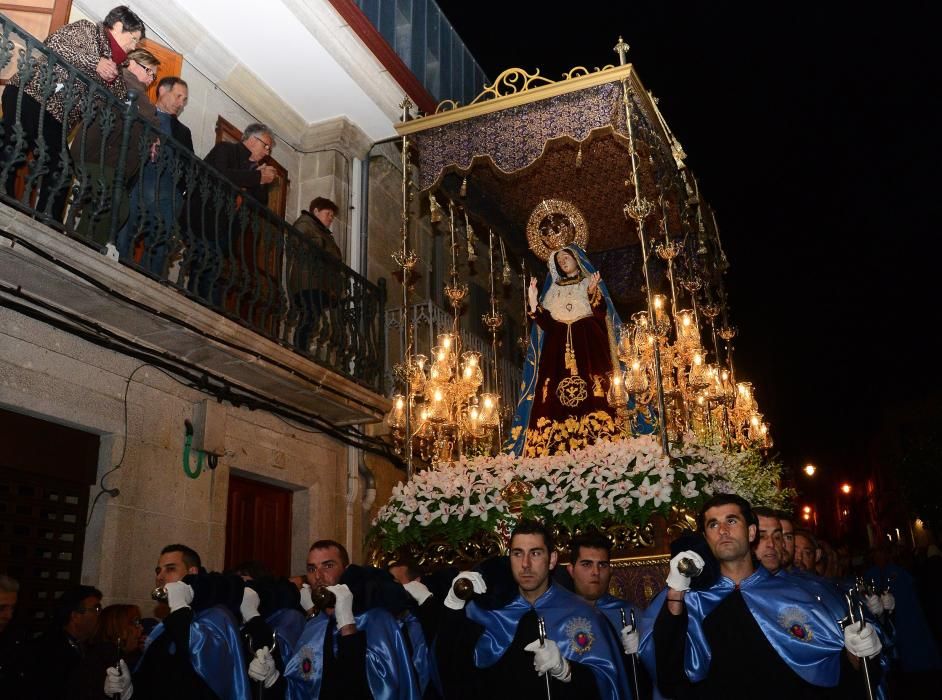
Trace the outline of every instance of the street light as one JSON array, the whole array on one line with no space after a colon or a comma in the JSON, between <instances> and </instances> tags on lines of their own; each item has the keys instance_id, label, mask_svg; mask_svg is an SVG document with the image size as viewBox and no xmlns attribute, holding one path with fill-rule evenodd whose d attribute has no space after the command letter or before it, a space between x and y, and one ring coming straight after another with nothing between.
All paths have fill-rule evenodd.
<instances>
[{"instance_id":1,"label":"street light","mask_svg":"<svg viewBox=\"0 0 942 700\"><path fill-rule=\"evenodd\" d=\"M812 510L811 506L807 505L803 507L803 512L806 514L810 514Z\"/></svg>"},{"instance_id":2,"label":"street light","mask_svg":"<svg viewBox=\"0 0 942 700\"><path fill-rule=\"evenodd\" d=\"M816 467L812 464L807 464L803 470L805 474L809 477L813 477L816 471Z\"/></svg>"},{"instance_id":3,"label":"street light","mask_svg":"<svg viewBox=\"0 0 942 700\"><path fill-rule=\"evenodd\" d=\"M851 493L852 488L850 484L846 482L841 485L840 489L843 494L847 495Z\"/></svg>"}]
</instances>

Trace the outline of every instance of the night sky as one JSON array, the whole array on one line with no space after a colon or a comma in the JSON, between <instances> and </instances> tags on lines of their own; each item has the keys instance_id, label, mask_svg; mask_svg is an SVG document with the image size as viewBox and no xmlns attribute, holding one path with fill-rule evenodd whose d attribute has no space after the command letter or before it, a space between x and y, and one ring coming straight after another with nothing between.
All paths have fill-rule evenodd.
<instances>
[{"instance_id":1,"label":"night sky","mask_svg":"<svg viewBox=\"0 0 942 700\"><path fill-rule=\"evenodd\" d=\"M910 6L832 3L634 2L578 2L564 15L551 3L437 0L491 80L506 68L519 67L556 79L575 65L592 67L618 62L612 50L620 32L631 47L629 57L647 88L660 98L660 109L689 156L687 161L715 211L731 268L727 275L732 321L740 330L735 353L738 379L753 381L760 407L771 422L777 449L789 467L813 461L834 479L855 474L871 449L885 412L940 396L942 369L934 324L940 324L938 217L939 92L937 48L927 2Z\"/></svg>"}]
</instances>

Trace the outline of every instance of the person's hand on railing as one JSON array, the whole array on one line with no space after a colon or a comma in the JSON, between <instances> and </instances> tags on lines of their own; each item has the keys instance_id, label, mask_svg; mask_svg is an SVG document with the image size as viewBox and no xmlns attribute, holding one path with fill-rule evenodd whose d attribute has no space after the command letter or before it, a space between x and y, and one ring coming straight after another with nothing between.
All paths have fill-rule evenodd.
<instances>
[{"instance_id":1,"label":"person's hand on railing","mask_svg":"<svg viewBox=\"0 0 942 700\"><path fill-rule=\"evenodd\" d=\"M260 184L268 184L274 181L276 175L276 171L274 167L269 165L263 165L258 168L260 175Z\"/></svg>"},{"instance_id":2,"label":"person's hand on railing","mask_svg":"<svg viewBox=\"0 0 942 700\"><path fill-rule=\"evenodd\" d=\"M118 75L118 68L115 62L108 58L101 58L96 65L96 72L102 79L109 83L115 80Z\"/></svg>"},{"instance_id":3,"label":"person's hand on railing","mask_svg":"<svg viewBox=\"0 0 942 700\"><path fill-rule=\"evenodd\" d=\"M160 139L156 139L150 146L150 162L156 162L158 150L160 145Z\"/></svg>"}]
</instances>

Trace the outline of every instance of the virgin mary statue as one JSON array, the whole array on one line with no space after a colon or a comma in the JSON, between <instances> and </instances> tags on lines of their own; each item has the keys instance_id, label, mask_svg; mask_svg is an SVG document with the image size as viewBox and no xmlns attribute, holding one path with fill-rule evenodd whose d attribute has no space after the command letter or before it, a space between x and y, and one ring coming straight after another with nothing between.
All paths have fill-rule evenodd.
<instances>
[{"instance_id":1,"label":"virgin mary statue","mask_svg":"<svg viewBox=\"0 0 942 700\"><path fill-rule=\"evenodd\" d=\"M548 258L548 274L541 293L537 298L536 279L532 278L528 294L528 314L532 320L523 380L509 439L504 450L530 457L550 455L569 451L602 440L614 438L621 434L619 405L612 406L609 401L613 369L620 368L617 352L617 332L621 324L605 285L581 248L573 243L554 251ZM627 401L623 392L616 392L619 401Z\"/></svg>"}]
</instances>

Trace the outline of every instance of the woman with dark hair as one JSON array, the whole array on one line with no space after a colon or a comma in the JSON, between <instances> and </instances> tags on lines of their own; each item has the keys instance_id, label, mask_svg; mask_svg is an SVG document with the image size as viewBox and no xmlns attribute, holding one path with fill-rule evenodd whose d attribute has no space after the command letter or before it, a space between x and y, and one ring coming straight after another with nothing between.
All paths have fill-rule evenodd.
<instances>
[{"instance_id":1,"label":"woman with dark hair","mask_svg":"<svg viewBox=\"0 0 942 700\"><path fill-rule=\"evenodd\" d=\"M79 121L87 88L81 80L76 80L62 61L54 61L51 71L46 69L44 55L28 56L4 90L2 97L2 119L3 135L0 151L8 196L15 196L16 170L25 163L30 152L36 156L30 166L30 175L44 171L36 208L43 212L51 198L51 217L61 220L72 176L68 164L68 137L72 128ZM111 10L100 25L83 19L64 26L49 35L44 44L49 49L123 101L127 96L127 88L120 74L120 66L127 60L127 53L135 48L144 35L144 26L140 18L124 5ZM37 143L41 139L47 145L44 154L36 153ZM14 130L18 121L23 131L21 139ZM30 188L39 184L27 179Z\"/></svg>"},{"instance_id":2,"label":"woman with dark hair","mask_svg":"<svg viewBox=\"0 0 942 700\"><path fill-rule=\"evenodd\" d=\"M144 639L140 608L134 605L115 604L107 607L101 611L96 632L71 683L69 698L77 700L95 700L110 699L112 695L104 691L109 668L117 668L126 673L135 666L143 649Z\"/></svg>"}]
</instances>

